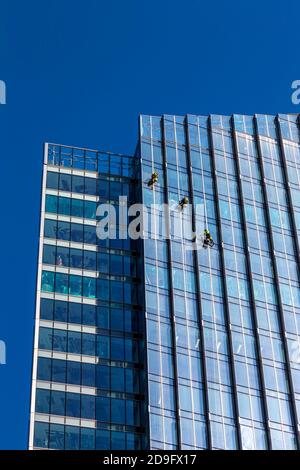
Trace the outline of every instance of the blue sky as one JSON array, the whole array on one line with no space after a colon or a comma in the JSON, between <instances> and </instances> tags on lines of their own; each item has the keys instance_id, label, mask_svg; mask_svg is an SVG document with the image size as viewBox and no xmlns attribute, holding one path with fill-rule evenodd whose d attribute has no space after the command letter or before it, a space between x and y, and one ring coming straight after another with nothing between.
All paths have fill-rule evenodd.
<instances>
[{"instance_id":1,"label":"blue sky","mask_svg":"<svg viewBox=\"0 0 300 470\"><path fill-rule=\"evenodd\" d=\"M296 106L291 103L291 82L300 78L298 45L300 4L295 0L280 2L272 0L217 0L213 1L195 0L42 0L0 0L0 80L5 80L7 87L7 105L0 105L0 140L1 174L0 196L1 220L0 240L2 267L1 271L0 338L7 344L7 365L0 365L0 449L24 449L27 443L36 268L43 141L49 141L127 153L133 152L136 144L138 114L184 114L277 113L300 113L300 105Z\"/></svg>"}]
</instances>

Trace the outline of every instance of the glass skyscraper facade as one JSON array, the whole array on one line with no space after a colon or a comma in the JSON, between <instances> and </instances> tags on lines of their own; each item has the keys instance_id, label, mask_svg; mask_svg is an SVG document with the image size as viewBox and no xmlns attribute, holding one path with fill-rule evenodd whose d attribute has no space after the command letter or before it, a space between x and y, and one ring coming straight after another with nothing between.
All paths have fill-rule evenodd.
<instances>
[{"instance_id":1,"label":"glass skyscraper facade","mask_svg":"<svg viewBox=\"0 0 300 470\"><path fill-rule=\"evenodd\" d=\"M143 291L141 281L142 267L139 242L128 239L99 239L96 235L96 211L99 204L112 203L118 213L118 195L122 194L127 196L129 203L137 199L138 177L139 167L135 158L55 145L46 144L45 153L42 198L38 278L37 283L36 322L33 369L32 399L30 433L30 448L70 449L138 449L146 447L146 384L144 363L145 345L143 305Z\"/></svg>"},{"instance_id":2,"label":"glass skyscraper facade","mask_svg":"<svg viewBox=\"0 0 300 470\"><path fill-rule=\"evenodd\" d=\"M83 448L112 449L292 449L300 449L300 291L299 287L300 251L300 129L297 115L166 116L140 116L138 145L134 158L47 144L45 154L37 296L30 436L30 448L77 449ZM117 205L119 195L127 195L129 203L143 203L146 210L154 207L155 216L151 228L144 223L141 239L99 240L96 235L96 209L99 204L111 201ZM172 224L170 211L160 210L164 203L180 212L181 220L191 224L200 242L188 236L165 236ZM201 240L204 228L209 230L214 241L214 247L204 249ZM190 202L187 208L177 208L184 197ZM158 180L149 184L155 172Z\"/></svg>"}]
</instances>

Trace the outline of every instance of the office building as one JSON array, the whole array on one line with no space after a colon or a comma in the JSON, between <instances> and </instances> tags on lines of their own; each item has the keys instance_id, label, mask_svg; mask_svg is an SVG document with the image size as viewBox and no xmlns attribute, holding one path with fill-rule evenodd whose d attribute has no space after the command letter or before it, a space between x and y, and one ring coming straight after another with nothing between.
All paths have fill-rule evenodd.
<instances>
[{"instance_id":1,"label":"office building","mask_svg":"<svg viewBox=\"0 0 300 470\"><path fill-rule=\"evenodd\" d=\"M30 435L30 448L72 449L263 449L300 449L300 298L299 279L300 257L300 129L297 115L211 116L144 116L139 117L139 139L135 155L130 157L49 144L45 148L37 296ZM98 206L112 202L121 213L119 196L127 196L128 205L141 204L155 216L143 224L140 238L98 238L96 231ZM171 210L194 229L195 237L172 232ZM110 225L111 235L122 228L119 217ZM206 246L204 230L209 230L213 246ZM160 210L166 204L169 211Z\"/></svg>"}]
</instances>

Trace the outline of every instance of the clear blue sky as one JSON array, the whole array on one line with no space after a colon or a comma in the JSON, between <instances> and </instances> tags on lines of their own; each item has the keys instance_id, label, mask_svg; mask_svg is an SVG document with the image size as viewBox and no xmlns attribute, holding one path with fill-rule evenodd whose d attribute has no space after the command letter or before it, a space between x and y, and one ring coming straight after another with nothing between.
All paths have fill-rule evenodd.
<instances>
[{"instance_id":1,"label":"clear blue sky","mask_svg":"<svg viewBox=\"0 0 300 470\"><path fill-rule=\"evenodd\" d=\"M300 6L297 0L243 0L44 0L0 0L0 79L7 83L7 105L0 106L1 206L1 271L0 338L7 343L7 366L0 365L0 449L26 449L29 415L29 399L33 332L34 302L43 141L49 141L127 153L134 151L137 134L137 117L139 113L160 114L255 113L300 112L300 108L291 103L291 81L300 79L299 60L299 22Z\"/></svg>"}]
</instances>

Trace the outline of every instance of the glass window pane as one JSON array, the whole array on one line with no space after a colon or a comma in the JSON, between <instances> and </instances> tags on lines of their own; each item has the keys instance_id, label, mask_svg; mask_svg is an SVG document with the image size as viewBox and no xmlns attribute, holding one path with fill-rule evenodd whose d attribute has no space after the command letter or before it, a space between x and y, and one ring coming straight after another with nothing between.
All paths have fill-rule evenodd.
<instances>
[{"instance_id":1,"label":"glass window pane","mask_svg":"<svg viewBox=\"0 0 300 470\"><path fill-rule=\"evenodd\" d=\"M79 432L80 430L78 427L74 426L65 426L65 449L68 450L79 450L80 444L80 436Z\"/></svg>"},{"instance_id":2,"label":"glass window pane","mask_svg":"<svg viewBox=\"0 0 300 470\"><path fill-rule=\"evenodd\" d=\"M60 173L59 182L59 189L63 191L70 192L71 192L71 175L69 174Z\"/></svg>"},{"instance_id":3,"label":"glass window pane","mask_svg":"<svg viewBox=\"0 0 300 470\"><path fill-rule=\"evenodd\" d=\"M58 211L58 200L57 196L51 195L46 195L45 207L45 211L51 213L57 213Z\"/></svg>"},{"instance_id":4,"label":"glass window pane","mask_svg":"<svg viewBox=\"0 0 300 470\"><path fill-rule=\"evenodd\" d=\"M38 413L42 413L49 414L50 410L50 390L37 389L36 394L36 402L35 407L36 407L35 411Z\"/></svg>"},{"instance_id":5,"label":"glass window pane","mask_svg":"<svg viewBox=\"0 0 300 470\"><path fill-rule=\"evenodd\" d=\"M34 427L34 447L41 448L48 448L49 446L49 424L47 423L39 422L35 422Z\"/></svg>"},{"instance_id":6,"label":"glass window pane","mask_svg":"<svg viewBox=\"0 0 300 470\"><path fill-rule=\"evenodd\" d=\"M43 319L49 320L53 320L53 313L54 301L50 299L46 299L42 298L41 300L40 307L40 317Z\"/></svg>"},{"instance_id":7,"label":"glass window pane","mask_svg":"<svg viewBox=\"0 0 300 470\"><path fill-rule=\"evenodd\" d=\"M49 447L52 449L62 450L64 447L64 426L62 425L54 424L50 424L50 440Z\"/></svg>"},{"instance_id":8,"label":"glass window pane","mask_svg":"<svg viewBox=\"0 0 300 470\"><path fill-rule=\"evenodd\" d=\"M77 199L72 199L71 215L75 217L83 218L83 200Z\"/></svg>"},{"instance_id":9,"label":"glass window pane","mask_svg":"<svg viewBox=\"0 0 300 470\"><path fill-rule=\"evenodd\" d=\"M42 291L49 292L54 292L54 273L52 272L43 271L42 274L42 281L41 283L42 287Z\"/></svg>"},{"instance_id":10,"label":"glass window pane","mask_svg":"<svg viewBox=\"0 0 300 470\"><path fill-rule=\"evenodd\" d=\"M80 394L74 393L67 393L66 396L66 416L75 417L80 417Z\"/></svg>"}]
</instances>

